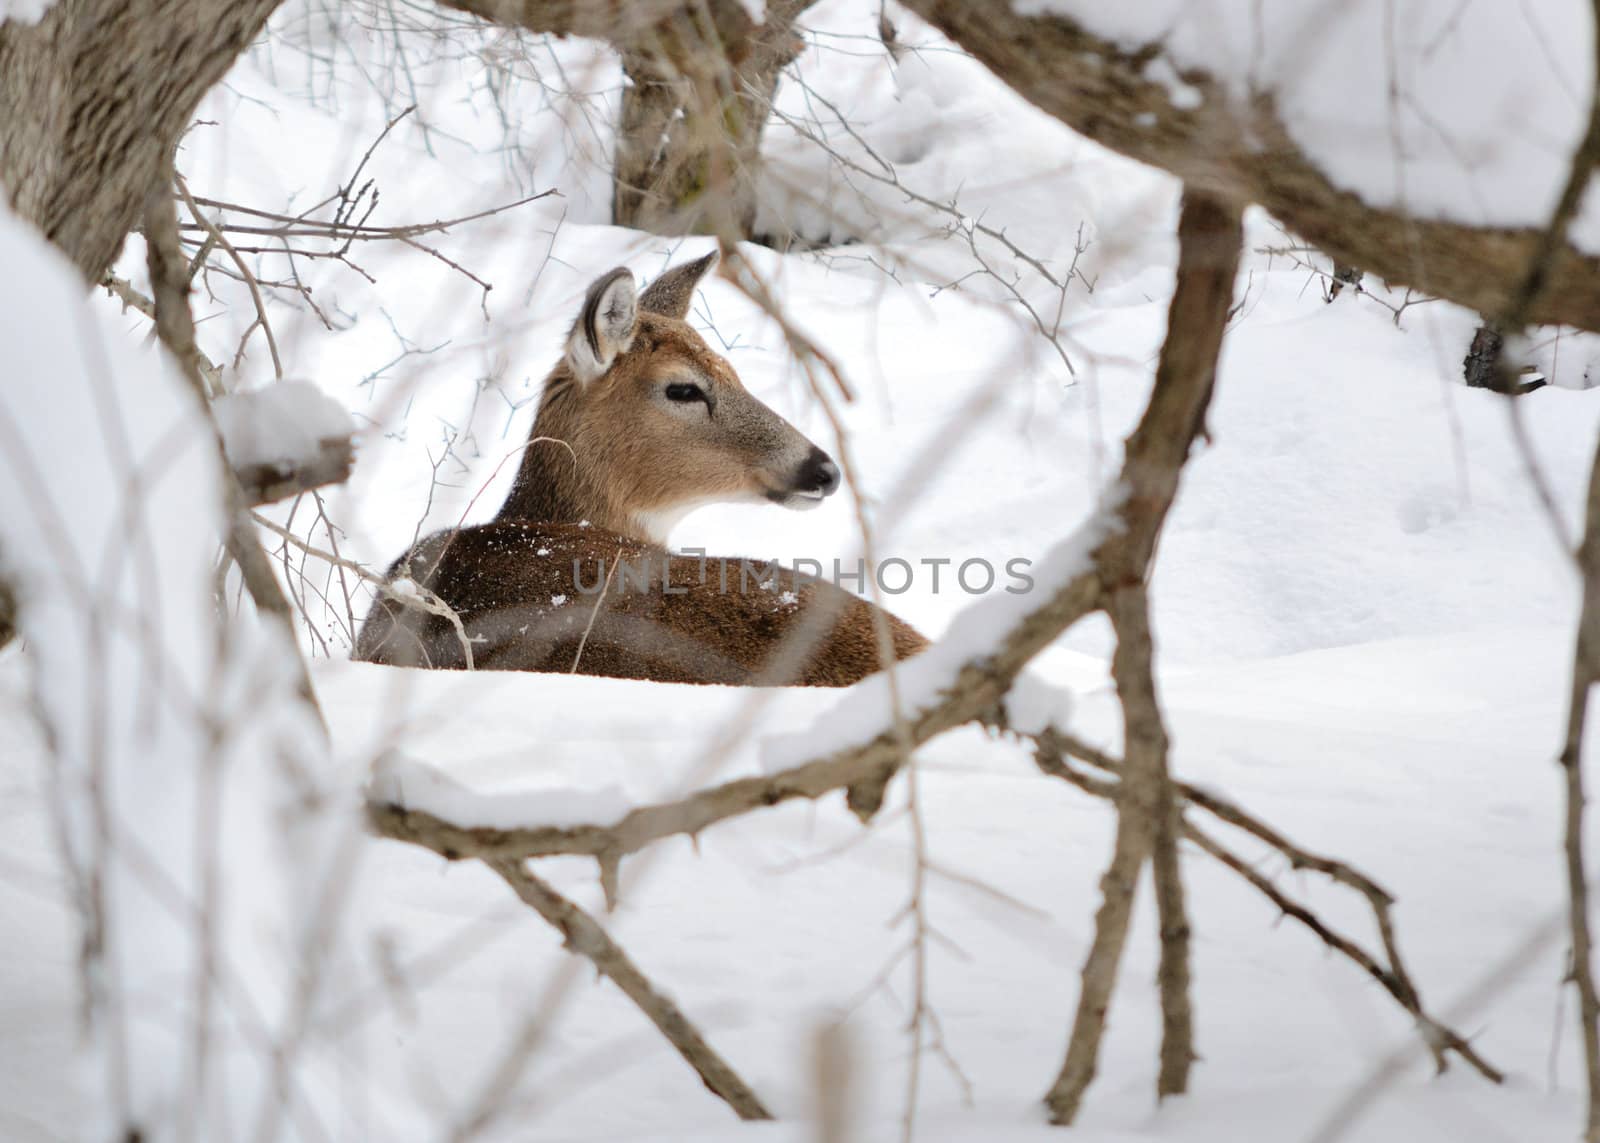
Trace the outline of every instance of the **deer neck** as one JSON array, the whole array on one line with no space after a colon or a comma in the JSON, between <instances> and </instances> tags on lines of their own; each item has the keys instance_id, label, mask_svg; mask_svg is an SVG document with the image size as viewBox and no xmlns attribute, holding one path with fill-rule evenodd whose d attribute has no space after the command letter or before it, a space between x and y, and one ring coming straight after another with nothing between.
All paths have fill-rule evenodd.
<instances>
[{"instance_id":1,"label":"deer neck","mask_svg":"<svg viewBox=\"0 0 1600 1143\"><path fill-rule=\"evenodd\" d=\"M664 549L667 533L676 518L660 513L634 513L616 502L602 478L582 456L578 430L576 381L566 376L554 376L549 382L511 489L495 520L586 524Z\"/></svg>"}]
</instances>

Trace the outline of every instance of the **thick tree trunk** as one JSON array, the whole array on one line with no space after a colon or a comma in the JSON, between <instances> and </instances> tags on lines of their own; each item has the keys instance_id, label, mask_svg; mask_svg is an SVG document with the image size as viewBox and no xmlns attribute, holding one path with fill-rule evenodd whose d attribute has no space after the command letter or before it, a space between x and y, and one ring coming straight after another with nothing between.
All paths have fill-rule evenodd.
<instances>
[{"instance_id":1,"label":"thick tree trunk","mask_svg":"<svg viewBox=\"0 0 1600 1143\"><path fill-rule=\"evenodd\" d=\"M0 23L0 180L14 211L40 228L49 240L65 252L89 281L96 282L113 262L205 92L218 81L259 32L280 0L59 0L36 26Z\"/></svg>"},{"instance_id":2,"label":"thick tree trunk","mask_svg":"<svg viewBox=\"0 0 1600 1143\"><path fill-rule=\"evenodd\" d=\"M14 212L30 222L69 257L90 284L98 282L113 263L144 209L151 188L163 182L178 141L202 98L257 35L280 0L59 0L36 26L0 20L0 187ZM12 638L11 596L0 583L0 648Z\"/></svg>"},{"instance_id":3,"label":"thick tree trunk","mask_svg":"<svg viewBox=\"0 0 1600 1143\"><path fill-rule=\"evenodd\" d=\"M764 23L756 23L745 0L638 0L625 4L578 0L440 0L444 5L536 33L577 34L604 40L620 53L628 85L624 91L614 159L614 223L664 234L712 233L733 240L749 237L755 211L755 177L760 141L779 74L803 46L794 33L794 21L812 0L766 0Z\"/></svg>"},{"instance_id":4,"label":"thick tree trunk","mask_svg":"<svg viewBox=\"0 0 1600 1143\"><path fill-rule=\"evenodd\" d=\"M806 5L804 0L774 0L767 4L765 24L755 24L740 0L714 0L702 7L685 7L638 38L621 45L624 70L629 82L624 91L614 160L614 223L664 234L711 233L735 240L750 236L756 208L755 184L760 142L780 73L802 47L793 30L794 19Z\"/></svg>"}]
</instances>

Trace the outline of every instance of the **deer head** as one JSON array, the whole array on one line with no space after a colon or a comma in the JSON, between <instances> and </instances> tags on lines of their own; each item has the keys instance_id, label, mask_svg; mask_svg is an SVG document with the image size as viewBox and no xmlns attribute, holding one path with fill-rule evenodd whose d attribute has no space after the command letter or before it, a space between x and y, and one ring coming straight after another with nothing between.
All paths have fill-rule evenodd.
<instances>
[{"instance_id":1,"label":"deer head","mask_svg":"<svg viewBox=\"0 0 1600 1143\"><path fill-rule=\"evenodd\" d=\"M813 508L839 487L839 470L830 457L744 387L732 366L685 321L698 282L715 263L716 253L669 270L640 293L629 270L617 267L591 284L560 361L549 377L516 482L497 518L590 523L659 545L684 513L713 502L766 501L792 508Z\"/></svg>"}]
</instances>

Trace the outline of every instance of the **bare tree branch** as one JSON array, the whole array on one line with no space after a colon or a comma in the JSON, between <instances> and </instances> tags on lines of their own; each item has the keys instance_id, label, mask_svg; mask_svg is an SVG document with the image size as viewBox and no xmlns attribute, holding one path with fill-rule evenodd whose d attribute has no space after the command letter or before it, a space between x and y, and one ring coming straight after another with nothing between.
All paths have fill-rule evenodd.
<instances>
[{"instance_id":1,"label":"bare tree branch","mask_svg":"<svg viewBox=\"0 0 1600 1143\"><path fill-rule=\"evenodd\" d=\"M256 323L263 331L273 365L275 378L282 380L284 372L277 341L267 314L259 284L240 254L221 229L204 214L192 195L182 175L175 173L175 185L191 216L207 233L209 242L219 245L229 256L249 290L257 316Z\"/></svg>"},{"instance_id":2,"label":"bare tree branch","mask_svg":"<svg viewBox=\"0 0 1600 1143\"><path fill-rule=\"evenodd\" d=\"M1593 947L1583 841L1585 791L1582 770L1583 746L1591 688L1600 677L1600 442L1597 443L1589 484L1585 535L1578 554L1583 581L1583 595L1575 648L1565 741L1559 760L1565 779L1565 856L1572 962L1571 977L1579 996L1579 1014L1588 1083L1585 1134L1586 1143L1600 1141L1600 1003L1592 968Z\"/></svg>"},{"instance_id":3,"label":"bare tree branch","mask_svg":"<svg viewBox=\"0 0 1600 1143\"><path fill-rule=\"evenodd\" d=\"M37 25L0 20L0 123L5 145L0 147L0 179L15 213L32 222L77 265L87 282L97 282L111 264L144 208L147 188L164 181L174 146L205 94L257 35L280 0L59 0Z\"/></svg>"},{"instance_id":4,"label":"bare tree branch","mask_svg":"<svg viewBox=\"0 0 1600 1143\"><path fill-rule=\"evenodd\" d=\"M1172 502L1190 446L1201 433L1230 309L1243 232L1235 209L1191 188L1186 193L1180 218L1177 279L1149 411L1128 441L1124 469L1128 513L1151 524L1115 548L1109 542L1098 560L1110 613L1119 635L1113 670L1123 705L1130 758L1125 777L1111 862L1102 880L1102 903L1096 917L1096 933L1082 971L1082 985L1066 1058L1045 1100L1053 1123L1071 1124L1096 1071L1099 1048L1118 972L1140 870L1162 834L1168 850L1159 864L1169 883L1164 887L1162 968L1163 1044L1159 1089L1163 1095L1183 1090L1193 1053L1187 965L1188 925L1183 912L1176 851L1176 810L1166 766L1167 743L1154 688L1147 607L1143 589L1160 524Z\"/></svg>"},{"instance_id":5,"label":"bare tree branch","mask_svg":"<svg viewBox=\"0 0 1600 1143\"><path fill-rule=\"evenodd\" d=\"M771 1120L772 1115L728 1063L711 1046L671 999L656 988L594 918L530 871L522 861L490 859L486 863L509 884L517 896L562 933L569 950L588 959L600 973L610 979L630 998L692 1067L710 1091L726 1102L742 1120Z\"/></svg>"},{"instance_id":6,"label":"bare tree branch","mask_svg":"<svg viewBox=\"0 0 1600 1143\"><path fill-rule=\"evenodd\" d=\"M1476 1053L1470 1042L1428 1014L1401 956L1392 917L1393 896L1368 876L1344 862L1307 851L1251 813L1211 792L1179 781L1173 787L1180 803L1179 832L1246 880L1286 914L1301 923L1375 979L1413 1018L1440 1071L1447 1067L1447 1052L1455 1052L1488 1080L1500 1084L1505 1076ZM1308 908L1288 898L1254 866L1227 849L1180 814L1184 804L1204 810L1226 824L1260 840L1284 857L1292 869L1310 869L1362 895L1369 903L1380 935L1385 963L1327 925ZM1122 798L1121 784L1072 769L1066 756L1078 757L1105 774L1124 777L1126 764L1064 732L1049 729L1035 738L1035 761L1044 773L1063 779L1093 795L1115 801Z\"/></svg>"},{"instance_id":7,"label":"bare tree branch","mask_svg":"<svg viewBox=\"0 0 1600 1143\"><path fill-rule=\"evenodd\" d=\"M1241 103L1214 75L1179 67L1182 80L1201 94L1196 107L1174 108L1167 87L1150 76L1148 64L1164 51L1160 43L1128 48L1097 36L1069 17L1054 13L1023 15L1015 7L976 0L907 0L907 4L980 60L1022 96L1090 139L1132 158L1160 167L1238 207L1255 202L1341 264L1360 267L1390 282L1454 301L1486 315L1505 312L1521 289L1526 268L1538 261L1545 267L1542 287L1527 305L1525 324L1559 324L1600 331L1600 260L1560 241L1546 250L1547 231L1473 226L1422 218L1369 204L1339 186L1301 151L1286 130L1269 93Z\"/></svg>"},{"instance_id":8,"label":"bare tree branch","mask_svg":"<svg viewBox=\"0 0 1600 1143\"><path fill-rule=\"evenodd\" d=\"M221 435L212 419L188 299L188 263L181 254L174 203L168 179L173 173L169 165L145 197L143 223L158 336L178 362L211 424L219 460L224 455ZM254 530L244 492L230 468L222 464L224 507L228 530L226 544L259 611L282 625L291 647L295 645L294 616ZM326 726L303 660L295 651L299 693L326 733Z\"/></svg>"},{"instance_id":9,"label":"bare tree branch","mask_svg":"<svg viewBox=\"0 0 1600 1143\"><path fill-rule=\"evenodd\" d=\"M354 446L349 437L336 437L320 440L316 457L300 458L294 464L272 463L242 465L233 470L240 485L246 507L254 508L348 480L354 464Z\"/></svg>"},{"instance_id":10,"label":"bare tree branch","mask_svg":"<svg viewBox=\"0 0 1600 1143\"><path fill-rule=\"evenodd\" d=\"M1492 1082L1503 1083L1504 1074L1482 1059L1467 1039L1427 1014L1413 992L1404 983L1392 962L1387 969L1352 940L1333 929L1306 906L1291 899L1249 863L1227 849L1209 835L1191 823L1183 822L1183 836L1251 884L1287 916L1305 926L1331 948L1356 964L1390 994L1416 1021L1419 1032L1438 1065L1442 1068L1446 1050L1454 1051Z\"/></svg>"},{"instance_id":11,"label":"bare tree branch","mask_svg":"<svg viewBox=\"0 0 1600 1143\"><path fill-rule=\"evenodd\" d=\"M1139 775L1140 793L1149 803L1139 809L1150 816L1146 823L1159 921L1160 955L1158 974L1163 1023L1157 1091L1160 1097L1185 1093L1189 1069L1195 1058L1190 983L1190 932L1178 851L1181 816L1169 767L1169 743L1156 690L1148 598L1142 583L1115 591L1107 607L1118 640L1112 670L1124 716L1127 773Z\"/></svg>"}]
</instances>

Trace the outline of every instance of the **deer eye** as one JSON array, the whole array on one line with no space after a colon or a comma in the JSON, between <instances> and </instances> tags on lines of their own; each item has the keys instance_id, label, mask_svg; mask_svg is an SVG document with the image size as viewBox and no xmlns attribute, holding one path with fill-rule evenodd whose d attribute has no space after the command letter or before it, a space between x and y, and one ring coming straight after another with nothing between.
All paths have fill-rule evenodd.
<instances>
[{"instance_id":1,"label":"deer eye","mask_svg":"<svg viewBox=\"0 0 1600 1143\"><path fill-rule=\"evenodd\" d=\"M680 402L703 401L707 398L700 386L688 383L674 383L666 386L665 395L669 401Z\"/></svg>"}]
</instances>

